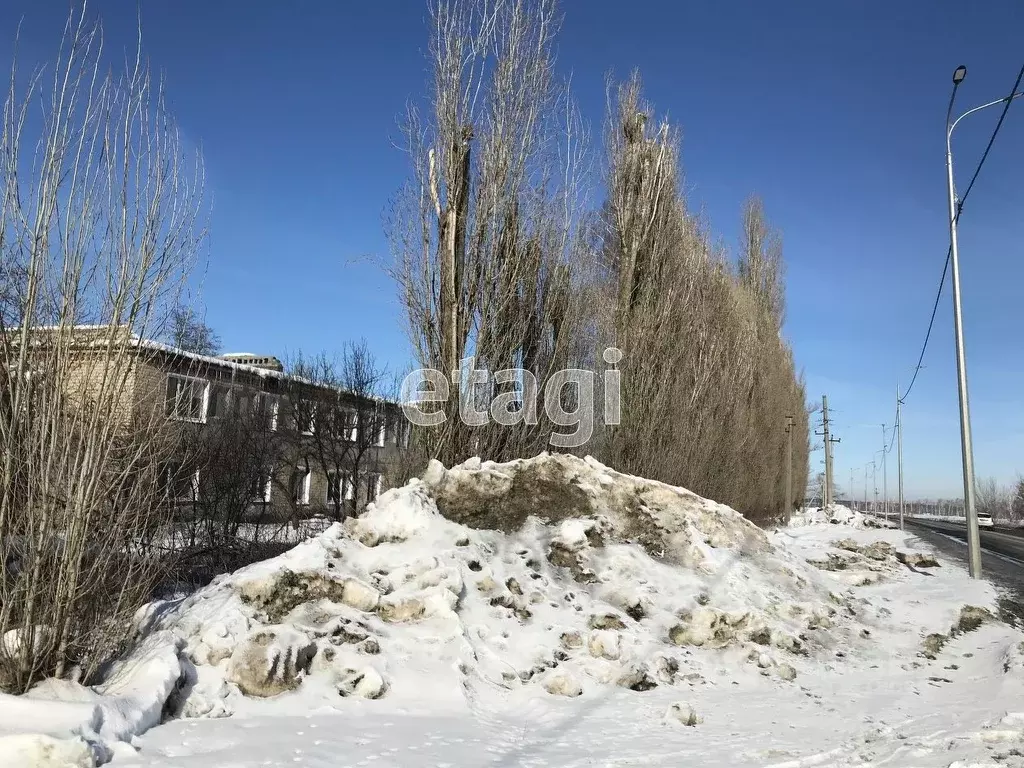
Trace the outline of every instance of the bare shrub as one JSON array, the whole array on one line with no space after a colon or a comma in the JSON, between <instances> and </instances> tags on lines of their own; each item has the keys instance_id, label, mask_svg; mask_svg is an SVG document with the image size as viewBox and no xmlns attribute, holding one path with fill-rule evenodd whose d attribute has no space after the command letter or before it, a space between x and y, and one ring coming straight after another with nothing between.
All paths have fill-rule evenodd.
<instances>
[{"instance_id":1,"label":"bare shrub","mask_svg":"<svg viewBox=\"0 0 1024 768\"><path fill-rule=\"evenodd\" d=\"M117 651L131 629L133 614L148 596L162 564L143 545L161 513L159 469L175 444L162 413L139 405L135 374L138 336L161 333L204 233L197 221L203 182L200 159L190 159L165 108L162 91L139 55L119 77L104 70L100 62L101 31L80 12L71 11L56 60L26 78L14 65L4 109L0 153L0 258L5 278L0 325L0 631L0 689L22 692L41 676L90 675Z\"/></svg>"},{"instance_id":2,"label":"bare shrub","mask_svg":"<svg viewBox=\"0 0 1024 768\"><path fill-rule=\"evenodd\" d=\"M151 542L154 549L162 553L170 566L167 588L203 586L216 574L230 571L280 552L266 547L282 538L286 525L297 529L297 521L272 519L261 502L266 484L272 481L272 468L282 463L282 441L271 426L269 414L259 407L249 407L253 401L235 399L229 412L201 425L183 424L178 427L178 440L173 460L166 464L163 504L166 509L165 524L153 531Z\"/></svg>"}]
</instances>

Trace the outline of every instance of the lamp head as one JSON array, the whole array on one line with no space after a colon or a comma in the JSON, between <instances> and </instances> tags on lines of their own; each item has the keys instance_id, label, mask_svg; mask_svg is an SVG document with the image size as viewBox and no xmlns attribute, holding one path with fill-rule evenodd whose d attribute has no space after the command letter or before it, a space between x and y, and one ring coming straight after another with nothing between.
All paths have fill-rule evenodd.
<instances>
[{"instance_id":1,"label":"lamp head","mask_svg":"<svg viewBox=\"0 0 1024 768\"><path fill-rule=\"evenodd\" d=\"M953 81L954 85L959 85L964 79L967 72L967 68L963 65L959 65L955 70L953 74Z\"/></svg>"}]
</instances>

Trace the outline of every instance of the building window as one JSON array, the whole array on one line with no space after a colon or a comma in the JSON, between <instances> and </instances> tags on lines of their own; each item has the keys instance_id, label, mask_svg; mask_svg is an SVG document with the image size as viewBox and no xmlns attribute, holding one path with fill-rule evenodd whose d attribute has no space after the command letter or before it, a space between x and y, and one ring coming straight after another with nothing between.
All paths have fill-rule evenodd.
<instances>
[{"instance_id":1,"label":"building window","mask_svg":"<svg viewBox=\"0 0 1024 768\"><path fill-rule=\"evenodd\" d=\"M343 470L343 471L331 471L328 476L327 495L327 503L333 505L340 505L343 500L354 500L354 486L352 482L351 473Z\"/></svg>"},{"instance_id":2,"label":"building window","mask_svg":"<svg viewBox=\"0 0 1024 768\"><path fill-rule=\"evenodd\" d=\"M210 386L208 382L202 379L173 374L169 374L167 388L167 415L172 418L185 421L200 422L205 422L207 413Z\"/></svg>"},{"instance_id":3,"label":"building window","mask_svg":"<svg viewBox=\"0 0 1024 768\"><path fill-rule=\"evenodd\" d=\"M227 385L218 383L211 383L209 392L207 414L207 418L224 418L229 416L231 412L230 410L231 390Z\"/></svg>"},{"instance_id":4,"label":"building window","mask_svg":"<svg viewBox=\"0 0 1024 768\"><path fill-rule=\"evenodd\" d=\"M235 417L241 417L249 415L252 411L253 405L253 393L239 388L234 388L231 393L231 400L233 412Z\"/></svg>"},{"instance_id":5,"label":"building window","mask_svg":"<svg viewBox=\"0 0 1024 768\"><path fill-rule=\"evenodd\" d=\"M272 479L272 473L269 469L261 472L254 478L253 485L251 489L251 495L253 503L268 503L271 501Z\"/></svg>"},{"instance_id":6,"label":"building window","mask_svg":"<svg viewBox=\"0 0 1024 768\"><path fill-rule=\"evenodd\" d=\"M387 428L387 422L385 417L382 415L378 417L378 431L376 445L382 448L385 444Z\"/></svg>"},{"instance_id":7,"label":"building window","mask_svg":"<svg viewBox=\"0 0 1024 768\"><path fill-rule=\"evenodd\" d=\"M309 468L297 467L293 476L292 484L293 492L293 500L298 505L308 505L310 501L311 472Z\"/></svg>"},{"instance_id":8,"label":"building window","mask_svg":"<svg viewBox=\"0 0 1024 768\"><path fill-rule=\"evenodd\" d=\"M254 407L256 415L266 419L267 428L271 431L276 431L278 423L279 399L277 395L263 392L256 395L254 399Z\"/></svg>"},{"instance_id":9,"label":"building window","mask_svg":"<svg viewBox=\"0 0 1024 768\"><path fill-rule=\"evenodd\" d=\"M316 408L314 403L307 401L294 401L292 404L292 412L296 431L303 435L312 435L314 431Z\"/></svg>"},{"instance_id":10,"label":"building window","mask_svg":"<svg viewBox=\"0 0 1024 768\"><path fill-rule=\"evenodd\" d=\"M192 504L199 500L199 469L191 470L179 463L172 463L166 467L165 482L165 492L168 500L176 504Z\"/></svg>"},{"instance_id":11,"label":"building window","mask_svg":"<svg viewBox=\"0 0 1024 768\"><path fill-rule=\"evenodd\" d=\"M396 421L395 426L395 440L396 446L403 448L408 448L410 439L411 427L409 422L399 417Z\"/></svg>"},{"instance_id":12,"label":"building window","mask_svg":"<svg viewBox=\"0 0 1024 768\"><path fill-rule=\"evenodd\" d=\"M380 496L382 488L382 474L378 473L370 473L368 476L367 488L368 494L368 501L376 500Z\"/></svg>"},{"instance_id":13,"label":"building window","mask_svg":"<svg viewBox=\"0 0 1024 768\"><path fill-rule=\"evenodd\" d=\"M355 410L347 409L343 413L344 427L343 436L346 441L352 442L356 442L358 435L358 414Z\"/></svg>"}]
</instances>

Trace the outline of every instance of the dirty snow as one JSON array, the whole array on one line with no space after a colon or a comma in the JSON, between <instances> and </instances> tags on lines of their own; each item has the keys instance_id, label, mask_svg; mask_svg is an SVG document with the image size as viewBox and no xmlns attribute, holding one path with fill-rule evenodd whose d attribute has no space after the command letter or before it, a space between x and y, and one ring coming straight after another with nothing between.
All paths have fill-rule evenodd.
<instances>
[{"instance_id":1,"label":"dirty snow","mask_svg":"<svg viewBox=\"0 0 1024 768\"><path fill-rule=\"evenodd\" d=\"M222 768L229 766L660 766L894 766L1024 765L1014 751L1024 738L1024 635L985 613L994 610L995 591L949 562L932 563L926 546L905 532L867 528L857 514L801 514L797 524L765 534L729 508L668 486L620 474L590 459L544 456L507 464L470 462L449 471L435 464L421 480L386 493L361 518L336 526L278 557L225 576L181 603L154 606L146 615L148 641L115 681L97 690L49 682L31 698L0 697L0 732L42 734L73 757L55 765L75 765L84 743L91 758L126 765ZM42 695L57 699L50 721L35 708ZM45 744L19 736L15 748L39 751ZM486 527L503 514L508 532ZM168 721L139 737L161 714ZM0 765L9 763L0 738ZM532 501L528 479L540 490Z\"/></svg>"},{"instance_id":2,"label":"dirty snow","mask_svg":"<svg viewBox=\"0 0 1024 768\"><path fill-rule=\"evenodd\" d=\"M805 525L842 525L857 528L892 528L894 524L886 519L863 513L845 506L837 504L826 508L816 507L802 509L791 516L790 527L799 527Z\"/></svg>"}]
</instances>

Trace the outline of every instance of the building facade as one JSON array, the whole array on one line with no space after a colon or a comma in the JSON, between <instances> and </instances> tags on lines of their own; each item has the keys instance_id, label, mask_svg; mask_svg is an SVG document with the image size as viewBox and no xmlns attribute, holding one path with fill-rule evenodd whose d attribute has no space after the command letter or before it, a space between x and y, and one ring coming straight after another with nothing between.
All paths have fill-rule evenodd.
<instances>
[{"instance_id":1,"label":"building facade","mask_svg":"<svg viewBox=\"0 0 1024 768\"><path fill-rule=\"evenodd\" d=\"M363 394L358 394L286 374L278 358L264 355L234 354L214 356L196 354L151 341L139 341L134 382L138 407L157 410L178 428L179 458L166 469L166 494L179 515L227 517L237 521L295 520L321 515L338 520L356 513L380 495L396 477L396 468L409 444L409 425L397 403Z\"/></svg>"}]
</instances>

